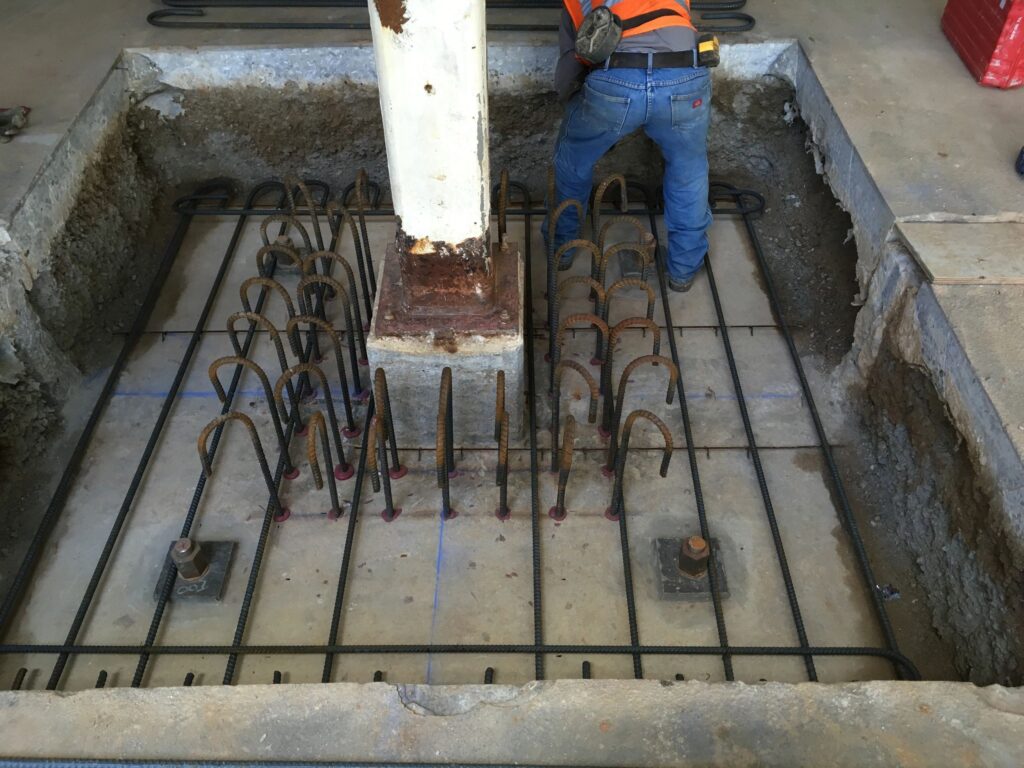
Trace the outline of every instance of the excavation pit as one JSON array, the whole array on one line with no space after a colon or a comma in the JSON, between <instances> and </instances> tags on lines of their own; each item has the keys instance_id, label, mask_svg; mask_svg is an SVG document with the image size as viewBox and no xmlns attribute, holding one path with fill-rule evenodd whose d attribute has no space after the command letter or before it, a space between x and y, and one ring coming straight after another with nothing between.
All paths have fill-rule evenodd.
<instances>
[{"instance_id":1,"label":"excavation pit","mask_svg":"<svg viewBox=\"0 0 1024 768\"><path fill-rule=\"evenodd\" d=\"M667 405L665 365L636 373L624 410L647 407L665 421L676 447L666 478L658 478L659 433L637 427L625 473L626 523L605 520L612 484L605 478L604 399L592 424L584 379L567 371L559 411L576 419L577 440L564 521L547 518L558 478L552 474L545 249L540 233L546 162L559 113L547 96L543 53L516 48L496 60L492 168L506 167L531 198L509 206L508 240L518 242L532 310L522 321L531 358L507 382L506 398L522 412L526 432L509 440L509 519L499 521L493 382L457 391L456 414L474 414L475 428L456 420L450 519L441 519L435 450L440 361L408 390L389 379L393 399L427 414L427 428L398 429L398 465L409 472L391 481L398 518L382 521L383 495L372 491L365 445L369 402L350 402L360 434L341 441L355 476L338 482L340 517L305 461L306 438L291 440L299 477L281 484L289 519L276 522L242 425L227 425L209 480L201 479L195 436L222 409L206 369L233 349L223 324L241 306L237 286L256 273L260 218L288 208L294 187L275 180L248 198L262 178L304 177L315 195L316 222L300 196L293 213L356 267L353 239L332 230L326 201L351 205L349 185L364 166L382 191L364 215L371 258L380 260L394 236L375 94L365 68L366 48L350 50L347 82L298 81L295 56L265 53L270 82L254 85L229 66L233 52L134 51L104 87L129 85L126 103L96 107L110 110L84 178L137 203L137 218L102 228L113 249L76 266L97 272L114 305L122 296L139 305L147 280L126 283L120 276L157 274L161 287L117 378L63 504L3 625L0 681L22 675L21 688L91 689L102 675L107 687L272 682L370 681L379 669L390 683L462 684L483 681L488 667L500 683L579 677L634 678L841 683L915 677L1017 682L1015 616L1002 608L1021 588L1001 565L1015 544L975 537L976 553L960 545L973 517L998 516L974 457L956 453L950 472L972 488L964 497L943 489L922 502L906 479L929 464L928 451L955 451L959 429L936 403L927 377L895 393L887 385L913 368L892 340L865 389L839 363L862 350L867 335L856 329L859 266L872 254L896 269L913 269L894 249L883 256L845 241L847 229L866 230L858 211L851 223L817 175L794 111L814 102L777 78L806 66L790 45L778 44L743 53L744 64L717 81L712 170L717 179L765 194L764 211L742 214L757 198L721 185L710 249L715 288L704 274L684 297L652 285L661 356L678 357L683 383ZM56 359L101 382L134 312L110 313L106 352L91 336L61 337L90 314L56 254L27 295ZM151 595L170 539L183 534L238 543L222 601L166 604L155 614ZM660 601L653 542L707 526L728 565L728 601ZM647 140L634 136L615 150L598 172L623 171L634 185L629 210L664 242L657 191L659 158ZM957 600L984 599L990 624L980 630L950 612L927 574L960 565L984 587ZM262 385L251 370L239 370L232 405L253 418L274 472L277 440ZM57 474L7 461L28 519L39 520ZM336 350L321 332L323 386L298 407L303 419L332 403L345 424ZM36 360L38 398L23 410L25 435L53 412L61 378ZM560 356L598 377L594 329L581 323L567 330ZM650 328L624 330L610 368L615 383L632 358L655 351ZM239 325L248 356L277 380L281 365L271 334ZM78 224L94 202L78 194L65 221L50 224L71 246L96 235ZM610 304L610 323L648 314L646 294L623 290ZM928 402L939 442L914 435L904 412ZM352 394L370 388L373 371L341 349ZM82 597L121 508L127 512L88 603ZM10 589L32 532L10 545L0 590ZM285 305L269 291L260 309L282 334L289 321ZM585 290L566 294L559 317L594 311ZM919 525L927 510L957 510L946 531ZM789 321L809 380L801 382L779 317ZM228 72L227 80L189 81L191 70ZM72 439L89 406L68 412L66 427ZM327 321L344 329L338 301L324 303ZM236 118L257 104L267 119L255 125ZM561 279L589 276L591 266L580 259ZM272 274L295 297L298 274ZM823 446L811 412L811 395L829 441ZM957 542L945 560L925 544ZM898 301L859 310L885 318ZM336 123L349 127L351 141L333 142ZM137 489L129 480L152 443ZM50 459L63 467L70 453L59 445ZM204 186L205 179L234 178L232 186ZM26 394L8 384L7 403ZM46 493L25 490L35 476ZM874 458L898 450L882 468ZM299 361L284 338L288 364ZM862 558L854 526L868 547Z\"/></svg>"}]
</instances>

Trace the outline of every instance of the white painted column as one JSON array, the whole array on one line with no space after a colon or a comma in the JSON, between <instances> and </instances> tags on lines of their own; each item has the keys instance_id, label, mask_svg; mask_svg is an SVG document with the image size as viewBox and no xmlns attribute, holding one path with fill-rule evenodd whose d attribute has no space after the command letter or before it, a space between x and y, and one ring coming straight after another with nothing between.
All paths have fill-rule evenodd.
<instances>
[{"instance_id":1,"label":"white painted column","mask_svg":"<svg viewBox=\"0 0 1024 768\"><path fill-rule=\"evenodd\" d=\"M369 4L391 189L404 234L424 244L415 251L425 251L425 240L457 244L469 238L483 238L489 224L489 184L485 0L375 0Z\"/></svg>"}]
</instances>

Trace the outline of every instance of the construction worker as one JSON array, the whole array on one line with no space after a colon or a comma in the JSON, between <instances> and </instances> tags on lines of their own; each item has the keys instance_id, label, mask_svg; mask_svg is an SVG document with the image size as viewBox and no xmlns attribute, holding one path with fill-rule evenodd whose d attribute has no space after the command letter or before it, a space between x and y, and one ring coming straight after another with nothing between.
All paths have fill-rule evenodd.
<instances>
[{"instance_id":1,"label":"construction worker","mask_svg":"<svg viewBox=\"0 0 1024 768\"><path fill-rule=\"evenodd\" d=\"M686 292L702 266L708 248L707 231L712 219L708 201L708 164L706 142L710 116L711 84L709 69L696 65L698 37L689 13L689 0L565 0L560 31L560 55L555 74L556 92L567 104L554 155L557 200L547 202L552 209L566 199L577 199L586 207L592 190L594 165L617 141L641 127L659 145L665 161L664 188L666 226L668 233L668 282L673 291ZM604 62L585 61L577 51L577 34L588 15L603 5L608 10L596 11L621 26L621 38ZM580 226L575 209L569 207L559 219L554 237L555 248L579 236ZM623 274L639 274L639 263L623 264ZM574 252L565 253L558 269L571 267ZM585 25L581 40L594 28ZM545 225L544 238L552 237Z\"/></svg>"}]
</instances>

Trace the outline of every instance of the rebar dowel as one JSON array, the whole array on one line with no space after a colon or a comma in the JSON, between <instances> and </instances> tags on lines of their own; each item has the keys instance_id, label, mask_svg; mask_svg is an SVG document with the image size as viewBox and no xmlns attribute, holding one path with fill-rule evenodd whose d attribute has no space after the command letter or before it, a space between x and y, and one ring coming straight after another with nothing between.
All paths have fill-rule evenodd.
<instances>
[{"instance_id":1,"label":"rebar dowel","mask_svg":"<svg viewBox=\"0 0 1024 768\"><path fill-rule=\"evenodd\" d=\"M553 333L557 330L560 324L561 306L565 294L569 287L583 283L590 287L595 306L593 314L601 317L605 291L603 286L598 286L597 281L583 276L572 276L556 286L553 300L552 294L548 293L548 301L551 308L549 315L549 323ZM556 253L554 258L557 263L565 252L572 249L581 248L590 251L592 264L596 263L599 259L599 253L596 247L592 242L585 240L571 240L561 246ZM548 358L549 362L553 359L549 350Z\"/></svg>"},{"instance_id":2,"label":"rebar dowel","mask_svg":"<svg viewBox=\"0 0 1024 768\"><path fill-rule=\"evenodd\" d=\"M555 389L551 397L551 421L549 427L551 438L552 461L551 468L552 473L558 471L559 465L559 441L561 390L561 384L564 376L565 370L570 369L579 374L588 388L590 397L588 415L588 423L595 423L598 407L598 400L600 395L598 383L590 372L576 361L566 360L558 363L555 374Z\"/></svg>"},{"instance_id":3,"label":"rebar dowel","mask_svg":"<svg viewBox=\"0 0 1024 768\"><path fill-rule=\"evenodd\" d=\"M627 328L641 328L645 331L650 330L653 337L653 343L652 354L660 355L661 328L652 320L647 318L632 317L624 319L610 330L608 350L602 365L600 387L605 398L601 424L599 430L602 437L607 438L611 436L611 422L614 417L614 406L615 400L613 393L614 354L618 339Z\"/></svg>"},{"instance_id":4,"label":"rebar dowel","mask_svg":"<svg viewBox=\"0 0 1024 768\"><path fill-rule=\"evenodd\" d=\"M377 291L376 276L369 242L365 210L366 206L365 191L368 181L368 176L364 168L360 168L357 173L355 184L355 194L358 218L371 292L375 296Z\"/></svg>"},{"instance_id":5,"label":"rebar dowel","mask_svg":"<svg viewBox=\"0 0 1024 768\"><path fill-rule=\"evenodd\" d=\"M496 395L495 408L494 431L494 438L496 442L500 442L502 423L502 417L505 413L505 371L499 370L496 375Z\"/></svg>"},{"instance_id":6,"label":"rebar dowel","mask_svg":"<svg viewBox=\"0 0 1024 768\"><path fill-rule=\"evenodd\" d=\"M565 495L568 478L572 467L575 442L576 423L574 418L570 415L566 417L561 448L558 452L558 481L556 503L549 511L549 516L556 521L563 521L567 515L565 503Z\"/></svg>"},{"instance_id":7,"label":"rebar dowel","mask_svg":"<svg viewBox=\"0 0 1024 768\"><path fill-rule=\"evenodd\" d=\"M607 343L609 335L608 325L598 316L588 313L572 314L561 321L554 337L553 353L551 359L552 378L550 391L554 388L553 373L561 359L561 351L566 330L574 329L580 324L585 324L594 327ZM591 364L597 364L596 360L591 360Z\"/></svg>"},{"instance_id":8,"label":"rebar dowel","mask_svg":"<svg viewBox=\"0 0 1024 768\"><path fill-rule=\"evenodd\" d=\"M317 207L308 187L303 180L294 176L290 176L285 178L285 188L289 189L294 186L296 190L300 193L307 208L311 221L317 245L317 250L324 251L324 243L317 213ZM298 216L298 211L294 204L294 198L291 199L293 215Z\"/></svg>"},{"instance_id":9,"label":"rebar dowel","mask_svg":"<svg viewBox=\"0 0 1024 768\"><path fill-rule=\"evenodd\" d=\"M240 285L239 292L242 305L246 313L262 314L261 309L268 290L276 294L281 298L285 305L288 320L296 316L295 306L289 293L283 285L269 276L255 276L247 279ZM254 286L260 286L261 290L255 311L249 300L249 290ZM298 338L291 340L293 350L298 345ZM301 395L301 391L297 394Z\"/></svg>"},{"instance_id":10,"label":"rebar dowel","mask_svg":"<svg viewBox=\"0 0 1024 768\"><path fill-rule=\"evenodd\" d=\"M267 375L259 365L247 358L237 355L218 358L211 363L208 370L208 375L214 390L219 400L223 404L227 402L227 394L219 379L219 369L226 365L243 366L258 378L264 391L280 454L284 462L284 475L289 479L293 479L299 475L297 468L291 462L288 445L286 441L280 418L279 409ZM282 411L284 407L282 399L281 407Z\"/></svg>"},{"instance_id":11,"label":"rebar dowel","mask_svg":"<svg viewBox=\"0 0 1024 768\"><path fill-rule=\"evenodd\" d=\"M567 199L557 206L549 218L548 228L547 259L547 302L548 306L549 360L553 361L555 356L554 341L554 335L557 328L554 321L554 305L557 298L557 274L559 265L556 259L555 239L558 221L567 209L571 207L576 208L580 227L583 226L585 215L583 205L579 200ZM549 372L549 392L553 385L553 362Z\"/></svg>"},{"instance_id":12,"label":"rebar dowel","mask_svg":"<svg viewBox=\"0 0 1024 768\"><path fill-rule=\"evenodd\" d=\"M607 250L603 252L597 263L596 275L592 275L603 287L606 283L607 273L607 267L613 257L625 252L635 253L642 263L642 279L646 281L649 268L653 263L651 255L651 241L639 244L633 243L619 243L609 246ZM647 234L646 238L652 238L651 234Z\"/></svg>"},{"instance_id":13,"label":"rebar dowel","mask_svg":"<svg viewBox=\"0 0 1024 768\"><path fill-rule=\"evenodd\" d=\"M631 226L636 232L636 243L643 244L649 233L644 227L638 218L630 215L620 215L614 216L603 222L599 233L595 233L597 239L596 241L599 253L603 254L607 246L608 233L613 226Z\"/></svg>"},{"instance_id":14,"label":"rebar dowel","mask_svg":"<svg viewBox=\"0 0 1024 768\"><path fill-rule=\"evenodd\" d=\"M302 355L301 347L294 346L295 341L298 337L298 326L303 323L309 325L312 332L322 331L326 334L332 343L342 396L346 422L344 433L346 437L352 438L360 435L360 428L356 425L347 375L344 363L343 347L336 331L332 325L324 319L316 316L303 314L289 319L287 327L287 334L293 345L293 351L296 357L301 359ZM291 381L289 377L285 386L291 387ZM293 402L293 415L295 415L295 406ZM301 416L299 415L299 424L301 427Z\"/></svg>"},{"instance_id":15,"label":"rebar dowel","mask_svg":"<svg viewBox=\"0 0 1024 768\"><path fill-rule=\"evenodd\" d=\"M301 269L302 259L295 249L283 243L273 243L262 247L257 251L256 256L257 274L261 276L267 276L270 271L267 264L267 255L271 256L276 268L280 263L279 254L285 255L292 266L297 270Z\"/></svg>"},{"instance_id":16,"label":"rebar dowel","mask_svg":"<svg viewBox=\"0 0 1024 768\"><path fill-rule=\"evenodd\" d=\"M591 662L585 660L582 664L581 673L582 679L592 679L592 667Z\"/></svg>"},{"instance_id":17,"label":"rebar dowel","mask_svg":"<svg viewBox=\"0 0 1024 768\"><path fill-rule=\"evenodd\" d=\"M197 440L197 447L205 476L209 478L213 474L212 461L207 445L211 433L222 425L230 421L238 421L246 428L249 433L260 469L264 479L273 506L277 511L276 518L285 520L287 511L280 502L275 481L272 475L257 431L252 421L246 414L234 410L216 417L204 427Z\"/></svg>"},{"instance_id":18,"label":"rebar dowel","mask_svg":"<svg viewBox=\"0 0 1024 768\"><path fill-rule=\"evenodd\" d=\"M319 290L317 286L328 286L334 289L339 300L343 302L346 327L349 339L358 339L358 352L355 344L348 346L352 373L356 390L361 392L362 388L359 371L360 360L358 355L362 354L365 362L365 341L363 337L362 328L355 328L348 294L345 288L337 281L332 278L320 275L307 275L300 280L297 288L300 310L303 315L321 316L317 313L309 310L311 294L314 290ZM314 354L319 358L318 344L314 344ZM316 334L312 333L315 341Z\"/></svg>"},{"instance_id":19,"label":"rebar dowel","mask_svg":"<svg viewBox=\"0 0 1024 768\"><path fill-rule=\"evenodd\" d=\"M327 481L331 503L331 507L327 513L328 519L338 519L342 513L337 491L337 479L330 446L330 439L323 414L318 411L309 416L306 440L306 448L307 458L316 489L321 490L324 484L317 451L317 438L321 440L327 472ZM350 477L353 471L343 456L339 456L339 466L349 473L345 476Z\"/></svg>"},{"instance_id":20,"label":"rebar dowel","mask_svg":"<svg viewBox=\"0 0 1024 768\"><path fill-rule=\"evenodd\" d=\"M493 667L488 667L485 669L484 680L484 684L487 685L493 684L495 675L495 671Z\"/></svg>"},{"instance_id":21,"label":"rebar dowel","mask_svg":"<svg viewBox=\"0 0 1024 768\"><path fill-rule=\"evenodd\" d=\"M496 484L499 488L499 504L495 515L501 520L507 520L511 515L508 504L509 454L508 442L509 436L509 415L506 411L501 414L501 424L499 432L498 449L498 457L496 473Z\"/></svg>"},{"instance_id":22,"label":"rebar dowel","mask_svg":"<svg viewBox=\"0 0 1024 768\"><path fill-rule=\"evenodd\" d=\"M622 174L612 174L603 179L596 188L591 209L592 227L592 239L597 240L602 229L600 224L601 210L607 190L614 184L618 184L620 193L619 208L620 212L625 213L628 208L628 201L627 184L625 178Z\"/></svg>"},{"instance_id":23,"label":"rebar dowel","mask_svg":"<svg viewBox=\"0 0 1024 768\"><path fill-rule=\"evenodd\" d=\"M21 690L23 683L28 672L27 668L23 667L18 669L13 679L10 690L15 691Z\"/></svg>"},{"instance_id":24,"label":"rebar dowel","mask_svg":"<svg viewBox=\"0 0 1024 768\"><path fill-rule=\"evenodd\" d=\"M288 227L293 227L298 231L303 243L303 247L307 253L313 251L312 242L305 227L293 214L279 213L272 213L260 222L260 234L264 247L273 245L267 232L268 228L275 223L282 223L282 237L287 236ZM295 260L295 265L300 267L302 254L300 252ZM290 200L291 194L286 184L284 188Z\"/></svg>"},{"instance_id":25,"label":"rebar dowel","mask_svg":"<svg viewBox=\"0 0 1024 768\"><path fill-rule=\"evenodd\" d=\"M374 379L374 398L377 403L378 416L384 430L382 437L390 447L392 466L389 470L389 476L393 479L399 479L407 474L407 468L401 464L398 452L398 445L393 422L393 416L385 370L378 367L375 372Z\"/></svg>"},{"instance_id":26,"label":"rebar dowel","mask_svg":"<svg viewBox=\"0 0 1024 768\"><path fill-rule=\"evenodd\" d=\"M368 443L368 459L373 491L378 492L383 487L385 507L380 516L387 522L391 522L401 513L401 509L394 506L386 445L386 428L378 415L373 417L370 427L371 432L367 435Z\"/></svg>"},{"instance_id":27,"label":"rebar dowel","mask_svg":"<svg viewBox=\"0 0 1024 768\"><path fill-rule=\"evenodd\" d=\"M349 344L355 344L357 340L361 342L360 352L365 359L366 355L365 340L365 328L359 302L359 292L353 271L347 260L336 251L322 250L313 253L302 262L302 270L305 275L317 275L315 265L318 258L323 268L323 275L330 277L330 267L337 263L345 274L348 286L347 294L352 312L355 326L359 331L357 339L349 339ZM330 295L336 295L332 287Z\"/></svg>"},{"instance_id":28,"label":"rebar dowel","mask_svg":"<svg viewBox=\"0 0 1024 768\"><path fill-rule=\"evenodd\" d=\"M101 689L105 687L108 678L108 674L106 670L101 670L99 673L94 687L97 689Z\"/></svg>"},{"instance_id":29,"label":"rebar dowel","mask_svg":"<svg viewBox=\"0 0 1024 768\"><path fill-rule=\"evenodd\" d=\"M280 333L274 324L262 314L242 311L235 313L228 317L226 324L226 328L235 356L244 356L242 347L238 340L238 334L235 326L240 320L248 320L250 332L258 326L267 332L273 343L277 354L281 374L288 368L288 363ZM288 386L289 402L294 406L297 401L297 396L290 381ZM285 333L291 333L291 329L287 329Z\"/></svg>"},{"instance_id":30,"label":"rebar dowel","mask_svg":"<svg viewBox=\"0 0 1024 768\"><path fill-rule=\"evenodd\" d=\"M192 687L195 679L195 674L189 671L185 676L183 680L183 687Z\"/></svg>"},{"instance_id":31,"label":"rebar dowel","mask_svg":"<svg viewBox=\"0 0 1024 768\"><path fill-rule=\"evenodd\" d=\"M798 639L801 645L808 646L808 639L773 504L759 453L726 323L713 272L710 255L705 255L705 267L718 321L719 332L725 352L736 397L748 444L748 451L754 468L785 589ZM813 658L809 654L805 657L805 666L810 681L817 682L817 676Z\"/></svg>"},{"instance_id":32,"label":"rebar dowel","mask_svg":"<svg viewBox=\"0 0 1024 768\"><path fill-rule=\"evenodd\" d=\"M274 386L274 396L279 408L284 412L283 389L288 381L298 375L311 376L319 380L326 406L328 421L335 442L337 455L344 458L344 450L331 391L325 375L319 367L311 363L299 363L285 371ZM293 424L298 422L298 414L291 414L288 418ZM335 468L336 475L345 475L344 471L338 471L338 467Z\"/></svg>"},{"instance_id":33,"label":"rebar dowel","mask_svg":"<svg viewBox=\"0 0 1024 768\"><path fill-rule=\"evenodd\" d=\"M453 440L453 418L452 373L450 366L442 370L436 428L437 432L435 457L438 486L442 489L442 519L450 519L456 516L457 512L451 508L450 493L450 479L456 474Z\"/></svg>"},{"instance_id":34,"label":"rebar dowel","mask_svg":"<svg viewBox=\"0 0 1024 768\"><path fill-rule=\"evenodd\" d=\"M623 430L622 441L617 457L615 468L615 477L611 501L607 511L607 516L611 519L617 519L622 514L624 506L624 472L628 456L628 451L631 433L636 421L640 419L645 419L654 425L660 432L664 442L662 462L658 473L663 479L667 474L674 447L671 432L661 419L651 412L643 409L638 409L631 412L626 419Z\"/></svg>"},{"instance_id":35,"label":"rebar dowel","mask_svg":"<svg viewBox=\"0 0 1024 768\"><path fill-rule=\"evenodd\" d=\"M335 248L340 247L342 231L347 223L350 230L363 297L366 314L367 329L372 317L372 308L373 298L368 282L367 274L369 270L366 264L360 236L355 221L348 210L336 201L331 201L328 205L326 211L336 244ZM337 225L333 218L337 216Z\"/></svg>"},{"instance_id":36,"label":"rebar dowel","mask_svg":"<svg viewBox=\"0 0 1024 768\"><path fill-rule=\"evenodd\" d=\"M653 287L644 280L636 278L621 278L608 288L603 306L603 312L599 313L603 320L611 326L610 317L612 299L618 292L627 288L636 288L645 291L648 299L645 316L648 320L653 320L656 299Z\"/></svg>"},{"instance_id":37,"label":"rebar dowel","mask_svg":"<svg viewBox=\"0 0 1024 768\"><path fill-rule=\"evenodd\" d=\"M620 424L630 377L635 370L642 365L665 366L669 374L669 379L665 403L672 404L679 376L678 370L674 362L660 355L645 355L635 359L625 368L619 382L614 414L612 420L609 438L608 454L606 464L602 471L608 476L614 472Z\"/></svg>"},{"instance_id":38,"label":"rebar dowel","mask_svg":"<svg viewBox=\"0 0 1024 768\"><path fill-rule=\"evenodd\" d=\"M757 193L732 187L729 191L736 198L762 274L766 291L774 315L784 338L819 440L820 447L837 497L844 526L849 536L868 592L870 596L888 648L898 654L898 643L886 610L843 482L839 473L832 449L819 413L794 339L782 312L772 275L753 224L752 214L759 211L743 209L742 196L749 195L758 199ZM903 671L900 666L894 664L897 674L902 677Z\"/></svg>"}]
</instances>

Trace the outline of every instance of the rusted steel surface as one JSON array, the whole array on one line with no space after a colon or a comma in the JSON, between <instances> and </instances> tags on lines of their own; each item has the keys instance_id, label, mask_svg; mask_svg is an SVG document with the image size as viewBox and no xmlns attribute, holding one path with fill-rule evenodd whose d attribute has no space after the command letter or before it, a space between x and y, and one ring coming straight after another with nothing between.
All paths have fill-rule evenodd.
<instances>
[{"instance_id":1,"label":"rusted steel surface","mask_svg":"<svg viewBox=\"0 0 1024 768\"><path fill-rule=\"evenodd\" d=\"M411 237L399 229L396 239L396 247L400 256L403 297L406 306L422 311L429 310L473 309L489 306L493 301L495 286L487 239L480 237L468 238L456 244L442 241L432 241Z\"/></svg>"},{"instance_id":2,"label":"rusted steel surface","mask_svg":"<svg viewBox=\"0 0 1024 768\"><path fill-rule=\"evenodd\" d=\"M492 336L518 332L521 324L521 308L519 278L519 257L516 243L491 244L490 270L493 283L490 301L484 303L474 300L470 303L457 303L454 293L449 293L450 303L434 303L412 304L407 301L408 294L397 244L388 248L380 286L379 313L374 319L376 335L401 337L432 335L437 343L446 345L452 353L458 350L459 335ZM439 264L430 268L434 280L441 284L453 282L446 271L448 265ZM423 260L443 261L435 254Z\"/></svg>"},{"instance_id":3,"label":"rusted steel surface","mask_svg":"<svg viewBox=\"0 0 1024 768\"><path fill-rule=\"evenodd\" d=\"M408 17L406 13L406 8L404 0L373 0L382 26L399 35L403 30L404 24L408 21Z\"/></svg>"}]
</instances>

